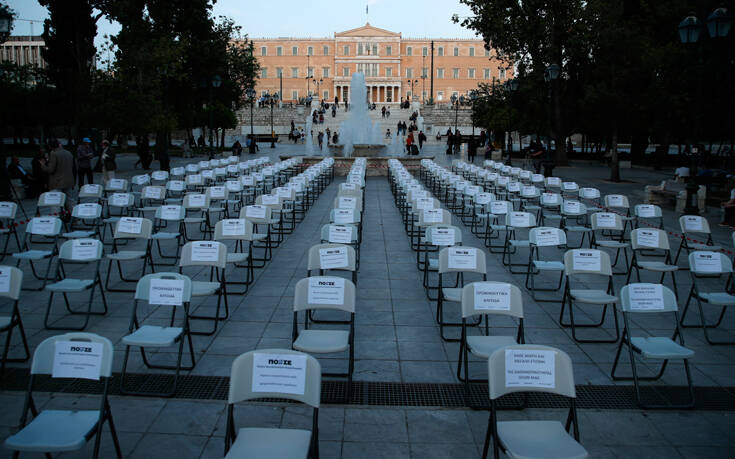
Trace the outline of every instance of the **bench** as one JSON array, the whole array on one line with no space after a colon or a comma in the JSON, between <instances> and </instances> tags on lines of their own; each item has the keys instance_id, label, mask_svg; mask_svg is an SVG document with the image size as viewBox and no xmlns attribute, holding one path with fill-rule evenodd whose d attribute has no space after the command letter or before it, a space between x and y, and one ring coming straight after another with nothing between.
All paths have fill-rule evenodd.
<instances>
[{"instance_id":1,"label":"bench","mask_svg":"<svg viewBox=\"0 0 735 459\"><path fill-rule=\"evenodd\" d=\"M686 188L686 184L672 180L663 180L660 185L649 185L645 186L645 203L649 204L664 205L669 204L673 201L675 205L675 211L682 213L686 205L686 199L687 195ZM701 213L705 212L706 208L706 186L699 184L698 193L698 207Z\"/></svg>"}]
</instances>

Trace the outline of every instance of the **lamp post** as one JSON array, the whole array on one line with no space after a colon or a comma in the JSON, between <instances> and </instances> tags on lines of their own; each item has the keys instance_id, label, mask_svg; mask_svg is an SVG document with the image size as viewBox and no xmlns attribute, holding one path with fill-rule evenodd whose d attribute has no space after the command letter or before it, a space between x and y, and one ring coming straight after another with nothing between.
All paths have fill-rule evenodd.
<instances>
[{"instance_id":1,"label":"lamp post","mask_svg":"<svg viewBox=\"0 0 735 459\"><path fill-rule=\"evenodd\" d=\"M323 79L318 79L320 80L314 79L312 80L315 85L316 85L317 89L316 93L317 97L317 100L320 100L320 86L323 82Z\"/></svg>"},{"instance_id":2,"label":"lamp post","mask_svg":"<svg viewBox=\"0 0 735 459\"><path fill-rule=\"evenodd\" d=\"M411 103L414 99L414 85L418 83L418 80L416 79L408 79L407 81L411 88Z\"/></svg>"},{"instance_id":3,"label":"lamp post","mask_svg":"<svg viewBox=\"0 0 735 459\"><path fill-rule=\"evenodd\" d=\"M702 45L697 47L698 62L697 75L698 79L697 92L698 109L697 107L695 134L697 138L692 143L689 156L690 162L690 169L686 187L687 195L686 206L684 210L684 214L699 215L698 198L698 185L696 180L698 159L700 154L698 145L702 135L703 97L703 62ZM729 33L733 20L726 8L721 7L714 10L706 19L706 28L711 39L725 38ZM707 36L700 31L704 27L694 13L691 13L679 23L678 29L680 40L685 45L694 45L698 43L700 36Z\"/></svg>"},{"instance_id":4,"label":"lamp post","mask_svg":"<svg viewBox=\"0 0 735 459\"><path fill-rule=\"evenodd\" d=\"M555 141L555 145L557 150L564 147L563 142L559 142L560 129L559 122L559 117L554 117L554 108L556 107L555 100L558 96L558 81L561 75L561 67L556 64L551 64L545 69L544 76L545 82L549 83L550 103L550 124L556 136ZM552 125L557 124L556 127Z\"/></svg>"},{"instance_id":5,"label":"lamp post","mask_svg":"<svg viewBox=\"0 0 735 459\"><path fill-rule=\"evenodd\" d=\"M510 107L509 108L508 125L509 123L508 130L509 129L508 133L509 141L508 139L509 155L509 162L510 164L510 159L513 149L512 131L514 120L512 114L512 110L514 103L514 97L519 87L519 83L517 79L509 79L504 84L505 88L508 94ZM519 144L520 142L520 134L519 136Z\"/></svg>"},{"instance_id":6,"label":"lamp post","mask_svg":"<svg viewBox=\"0 0 735 459\"><path fill-rule=\"evenodd\" d=\"M251 142L255 142L253 127L253 109L254 99L256 92L253 88L246 88L246 96L248 97L250 104L250 138Z\"/></svg>"},{"instance_id":7,"label":"lamp post","mask_svg":"<svg viewBox=\"0 0 735 459\"><path fill-rule=\"evenodd\" d=\"M458 113L459 105L464 102L465 99L463 95L458 98L456 94L453 94L450 99L452 104L455 105L455 128L454 133L455 139L455 145L458 146L461 144L461 139L457 136L458 126Z\"/></svg>"},{"instance_id":8,"label":"lamp post","mask_svg":"<svg viewBox=\"0 0 735 459\"><path fill-rule=\"evenodd\" d=\"M267 93L265 94L266 102L270 105L271 117L271 144L270 148L275 148L275 139L273 121L273 106L278 103L279 98L279 94L275 93L271 95Z\"/></svg>"},{"instance_id":9,"label":"lamp post","mask_svg":"<svg viewBox=\"0 0 735 459\"><path fill-rule=\"evenodd\" d=\"M213 90L219 88L222 83L222 78L218 75L214 75L210 81L209 102L209 134L210 154L210 158L214 158L214 147L213 124L213 111L214 107L213 102Z\"/></svg>"}]
</instances>

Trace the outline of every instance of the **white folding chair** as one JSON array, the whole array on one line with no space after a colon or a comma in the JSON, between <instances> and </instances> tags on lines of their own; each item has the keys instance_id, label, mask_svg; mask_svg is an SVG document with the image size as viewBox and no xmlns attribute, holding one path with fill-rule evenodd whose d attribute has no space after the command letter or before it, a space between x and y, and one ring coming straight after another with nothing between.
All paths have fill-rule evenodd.
<instances>
[{"instance_id":1,"label":"white folding chair","mask_svg":"<svg viewBox=\"0 0 735 459\"><path fill-rule=\"evenodd\" d=\"M221 242L213 241L191 241L186 243L182 249L179 265L179 272L183 274L183 269L189 267L209 267L209 281L192 281L192 297L209 297L217 294L217 305L213 316L189 314L189 319L204 320L211 320L214 328L210 331L192 331L191 333L197 335L211 335L216 332L219 321L227 320L229 316L229 310L226 275L225 274L227 262L227 246ZM224 315L220 316L221 303L224 303Z\"/></svg>"},{"instance_id":2,"label":"white folding chair","mask_svg":"<svg viewBox=\"0 0 735 459\"><path fill-rule=\"evenodd\" d=\"M487 281L487 267L485 254L483 250L465 246L455 246L441 249L439 253L438 267L439 281L438 280L439 290L437 297L436 320L440 328L440 337L446 342L458 342L460 338L450 338L444 334L444 327L462 327L463 322L450 322L445 319L445 302L462 303L462 290L465 284L465 275L474 275L475 278L479 275L482 281ZM457 282L455 287L443 287L443 277L448 274L457 274ZM479 319L474 325L479 324ZM469 279L469 282L477 279Z\"/></svg>"},{"instance_id":3,"label":"white folding chair","mask_svg":"<svg viewBox=\"0 0 735 459\"><path fill-rule=\"evenodd\" d=\"M674 264L678 264L678 260L682 250L686 251L687 257L694 251L717 251L721 250L721 246L714 244L709 223L707 219L703 217L694 215L684 215L679 218L679 223L682 235L680 245L673 262ZM705 242L693 242L698 237L705 237Z\"/></svg>"},{"instance_id":4,"label":"white folding chair","mask_svg":"<svg viewBox=\"0 0 735 459\"><path fill-rule=\"evenodd\" d=\"M57 241L62 227L62 223L60 219L55 217L34 217L26 226L22 252L15 253L11 256L16 260L16 268L24 260L29 262L33 276L38 280L42 280L42 285L38 288L33 289L27 287L23 290L36 290L40 291L44 289L47 282L52 279L48 278L53 260L58 253ZM36 271L34 263L42 260L48 260L45 272L42 278ZM33 248L41 244L50 245L50 250L42 250ZM42 238L42 241L33 241L33 235Z\"/></svg>"},{"instance_id":5,"label":"white folding chair","mask_svg":"<svg viewBox=\"0 0 735 459\"><path fill-rule=\"evenodd\" d=\"M19 236L17 230L18 223L15 222L18 206L15 202L0 201L0 237L5 237L4 245L1 253L0 254L0 261L4 260L5 257L10 254L7 250L12 236L15 240L18 251L22 250Z\"/></svg>"},{"instance_id":6,"label":"white folding chair","mask_svg":"<svg viewBox=\"0 0 735 459\"><path fill-rule=\"evenodd\" d=\"M23 272L18 268L7 266L0 266L0 298L6 298L12 301L12 305L10 315L4 316L0 316L0 333L6 333L5 342L0 369L0 379L4 376L5 367L7 362L26 362L30 356L30 352L18 305L22 286ZM22 346L25 352L24 357L8 357L10 349L13 330L17 327L20 334Z\"/></svg>"},{"instance_id":7,"label":"white folding chair","mask_svg":"<svg viewBox=\"0 0 735 459\"><path fill-rule=\"evenodd\" d=\"M145 274L146 269L149 265L153 273L154 267L151 252L151 246L152 222L148 219L136 217L122 217L117 223L114 229L112 253L105 254L109 262L106 276L105 287L106 291L133 293L134 289L111 288L110 283L113 261L117 267L120 281L126 283L137 283ZM130 279L125 277L122 270L122 262L139 261L140 259L143 263L139 279ZM143 250L119 250L118 245L119 241L139 241L144 245Z\"/></svg>"},{"instance_id":8,"label":"white folding chair","mask_svg":"<svg viewBox=\"0 0 735 459\"><path fill-rule=\"evenodd\" d=\"M564 262L559 260L541 259L541 252L543 247L545 252L551 249L560 249L566 247L567 240L565 232L561 229L552 227L534 227L529 232L529 258L526 276L525 286L531 293L533 300L541 302L556 302L560 299L541 298L537 297L536 291L559 291L562 285L564 273ZM559 276L558 285L550 287L540 287L536 286L536 279L539 274L558 272Z\"/></svg>"}]
</instances>

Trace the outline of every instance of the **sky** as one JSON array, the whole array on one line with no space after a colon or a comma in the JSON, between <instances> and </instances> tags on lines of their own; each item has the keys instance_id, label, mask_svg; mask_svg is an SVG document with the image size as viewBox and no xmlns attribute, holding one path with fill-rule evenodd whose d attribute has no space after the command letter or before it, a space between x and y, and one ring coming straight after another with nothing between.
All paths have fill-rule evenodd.
<instances>
[{"instance_id":1,"label":"sky","mask_svg":"<svg viewBox=\"0 0 735 459\"><path fill-rule=\"evenodd\" d=\"M362 26L368 21L374 26L401 33L404 38L473 38L474 33L451 22L452 15L457 14L461 17L470 15L470 9L456 0L271 0L264 1L249 0L216 0L212 15L229 17L242 27L242 32L252 37L332 37L334 33ZM36 0L4 0L16 13L17 20L14 25L13 35L30 35L31 23L25 20L33 20L33 34L40 35L47 12ZM98 24L97 45L101 44L104 34L113 35L119 31L119 26L102 19Z\"/></svg>"}]
</instances>

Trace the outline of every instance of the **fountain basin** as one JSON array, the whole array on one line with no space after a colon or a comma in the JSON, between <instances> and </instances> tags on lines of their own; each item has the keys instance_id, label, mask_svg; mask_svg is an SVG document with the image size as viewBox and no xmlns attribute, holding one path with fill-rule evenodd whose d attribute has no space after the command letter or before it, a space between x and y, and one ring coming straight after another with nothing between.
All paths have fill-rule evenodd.
<instances>
[{"instance_id":1,"label":"fountain basin","mask_svg":"<svg viewBox=\"0 0 735 459\"><path fill-rule=\"evenodd\" d=\"M427 159L434 159L434 156L391 157L393 156L383 156L379 157L367 157L366 166L366 176L388 176L388 160L393 159L398 159L409 171L416 172L420 171L421 167L420 160ZM346 176L355 161L356 157L350 157L346 158L340 157L334 157L335 163L334 162L335 175L340 176ZM305 169L310 166L320 162L325 158L322 156L306 156L302 158L302 164ZM280 156L280 160L286 160L294 156Z\"/></svg>"},{"instance_id":2,"label":"fountain basin","mask_svg":"<svg viewBox=\"0 0 735 459\"><path fill-rule=\"evenodd\" d=\"M353 150L350 156L361 157L378 157L385 156L386 151L387 149L385 144L354 144L352 147ZM338 157L343 157L344 144L338 144L336 145L330 145L329 148L333 156Z\"/></svg>"}]
</instances>

